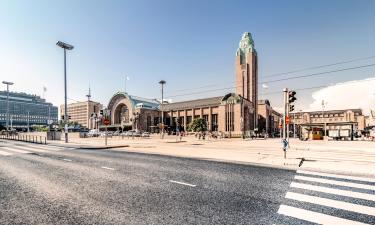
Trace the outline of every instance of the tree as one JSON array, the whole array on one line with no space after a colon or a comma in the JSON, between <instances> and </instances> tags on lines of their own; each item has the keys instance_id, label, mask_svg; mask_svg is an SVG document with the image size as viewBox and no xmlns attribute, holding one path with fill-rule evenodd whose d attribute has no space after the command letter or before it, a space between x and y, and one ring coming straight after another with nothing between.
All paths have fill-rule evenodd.
<instances>
[{"instance_id":1,"label":"tree","mask_svg":"<svg viewBox=\"0 0 375 225\"><path fill-rule=\"evenodd\" d=\"M188 126L188 131L197 132L202 132L207 131L207 125L206 120L205 120L202 118L197 118L193 120Z\"/></svg>"}]
</instances>

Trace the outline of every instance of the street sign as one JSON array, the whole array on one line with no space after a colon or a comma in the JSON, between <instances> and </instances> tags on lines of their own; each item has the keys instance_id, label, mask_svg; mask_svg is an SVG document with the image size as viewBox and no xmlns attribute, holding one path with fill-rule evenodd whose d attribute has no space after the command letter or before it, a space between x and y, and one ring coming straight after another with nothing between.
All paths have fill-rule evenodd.
<instances>
[{"instance_id":1,"label":"street sign","mask_svg":"<svg viewBox=\"0 0 375 225\"><path fill-rule=\"evenodd\" d=\"M53 120L49 119L48 121L47 119L47 124L49 125L53 124Z\"/></svg>"},{"instance_id":2,"label":"street sign","mask_svg":"<svg viewBox=\"0 0 375 225\"><path fill-rule=\"evenodd\" d=\"M108 119L104 119L103 124L107 126L110 124L110 120Z\"/></svg>"},{"instance_id":3,"label":"street sign","mask_svg":"<svg viewBox=\"0 0 375 225\"><path fill-rule=\"evenodd\" d=\"M286 124L289 124L290 122L289 116L286 116L285 119Z\"/></svg>"}]
</instances>

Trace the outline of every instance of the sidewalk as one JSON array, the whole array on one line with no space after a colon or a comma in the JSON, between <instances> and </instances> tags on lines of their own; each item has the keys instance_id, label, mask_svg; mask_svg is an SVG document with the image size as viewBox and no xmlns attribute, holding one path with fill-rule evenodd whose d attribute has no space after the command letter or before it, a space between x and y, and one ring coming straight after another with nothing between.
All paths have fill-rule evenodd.
<instances>
[{"instance_id":1,"label":"sidewalk","mask_svg":"<svg viewBox=\"0 0 375 225\"><path fill-rule=\"evenodd\" d=\"M104 146L104 138L87 138L83 139L76 137L70 137L70 143L67 144L63 141L55 141L49 144L54 145L78 148L95 149L112 148L117 151L121 151L163 155L226 162L246 164L259 164L274 167L290 169L297 169L301 168L310 170L330 172L338 172L350 175L359 175L375 177L375 142L343 141L301 141L293 139L290 140L290 147L287 152L287 158L283 159L283 153L280 139L254 140L231 139L215 140L198 140L193 137L184 137L180 143L174 136L167 136L163 140L158 136L154 136L148 139L120 137L108 138L108 146Z\"/></svg>"}]
</instances>

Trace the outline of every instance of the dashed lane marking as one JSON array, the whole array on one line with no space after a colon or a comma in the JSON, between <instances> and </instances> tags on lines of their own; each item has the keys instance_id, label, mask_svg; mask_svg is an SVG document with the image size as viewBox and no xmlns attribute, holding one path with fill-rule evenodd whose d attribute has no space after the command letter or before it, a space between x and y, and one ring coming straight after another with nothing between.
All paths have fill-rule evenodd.
<instances>
[{"instance_id":1,"label":"dashed lane marking","mask_svg":"<svg viewBox=\"0 0 375 225\"><path fill-rule=\"evenodd\" d=\"M196 185L183 182L176 181L172 180L168 180L170 181L168 182L175 183L188 186L192 187L196 187Z\"/></svg>"},{"instance_id":2,"label":"dashed lane marking","mask_svg":"<svg viewBox=\"0 0 375 225\"><path fill-rule=\"evenodd\" d=\"M106 167L102 166L101 168L109 170L113 170L112 171L116 169L108 167Z\"/></svg>"}]
</instances>

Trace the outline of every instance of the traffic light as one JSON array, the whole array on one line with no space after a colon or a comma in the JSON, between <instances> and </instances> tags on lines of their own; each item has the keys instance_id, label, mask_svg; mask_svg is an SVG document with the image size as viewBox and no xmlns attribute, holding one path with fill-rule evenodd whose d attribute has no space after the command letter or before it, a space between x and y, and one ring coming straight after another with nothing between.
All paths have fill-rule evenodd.
<instances>
[{"instance_id":1,"label":"traffic light","mask_svg":"<svg viewBox=\"0 0 375 225\"><path fill-rule=\"evenodd\" d=\"M64 118L64 115L61 115L61 120L64 120L65 116Z\"/></svg>"},{"instance_id":2,"label":"traffic light","mask_svg":"<svg viewBox=\"0 0 375 225\"><path fill-rule=\"evenodd\" d=\"M68 116L68 120L71 120L71 116L69 114Z\"/></svg>"},{"instance_id":3,"label":"traffic light","mask_svg":"<svg viewBox=\"0 0 375 225\"><path fill-rule=\"evenodd\" d=\"M294 105L289 105L289 112L295 111L294 110Z\"/></svg>"},{"instance_id":4,"label":"traffic light","mask_svg":"<svg viewBox=\"0 0 375 225\"><path fill-rule=\"evenodd\" d=\"M100 115L103 116L104 112L104 110L100 110Z\"/></svg>"},{"instance_id":5,"label":"traffic light","mask_svg":"<svg viewBox=\"0 0 375 225\"><path fill-rule=\"evenodd\" d=\"M288 99L289 103L292 103L298 99L295 97L296 93L295 91L289 91L288 94Z\"/></svg>"}]
</instances>

